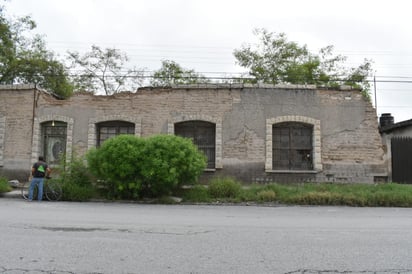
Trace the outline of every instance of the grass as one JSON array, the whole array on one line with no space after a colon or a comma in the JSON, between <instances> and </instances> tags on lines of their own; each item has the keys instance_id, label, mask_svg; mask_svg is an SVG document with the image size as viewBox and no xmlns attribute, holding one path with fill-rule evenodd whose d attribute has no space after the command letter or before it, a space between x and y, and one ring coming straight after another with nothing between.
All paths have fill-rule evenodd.
<instances>
[{"instance_id":1,"label":"grass","mask_svg":"<svg viewBox=\"0 0 412 274\"><path fill-rule=\"evenodd\" d=\"M335 205L339 206L372 207L412 207L412 185L408 185L392 183L374 184L338 184L324 183L282 184L254 185L238 188L238 183L225 178L216 180L219 182L212 182L208 186L197 186L186 191L183 195L183 202L199 203L210 202L217 202L240 203L244 202L286 204L289 205Z\"/></svg>"},{"instance_id":2,"label":"grass","mask_svg":"<svg viewBox=\"0 0 412 274\"><path fill-rule=\"evenodd\" d=\"M8 192L12 190L12 189L9 184L7 179L3 177L0 177L0 193Z\"/></svg>"},{"instance_id":3,"label":"grass","mask_svg":"<svg viewBox=\"0 0 412 274\"><path fill-rule=\"evenodd\" d=\"M196 185L192 187L180 189L173 193L173 196L181 197L183 203L245 203L268 204L303 205L334 205L338 206L373 207L412 207L412 185L391 183L371 184L366 184L358 183L354 184L322 183L278 184L255 184L244 186L232 178L215 178L206 185ZM79 185L72 182L63 185L64 200L73 201L86 201L98 197L103 197L98 188L88 185ZM10 191L11 189L6 178L0 177L0 193ZM167 196L158 198L155 203L163 204L172 204L179 203Z\"/></svg>"}]
</instances>

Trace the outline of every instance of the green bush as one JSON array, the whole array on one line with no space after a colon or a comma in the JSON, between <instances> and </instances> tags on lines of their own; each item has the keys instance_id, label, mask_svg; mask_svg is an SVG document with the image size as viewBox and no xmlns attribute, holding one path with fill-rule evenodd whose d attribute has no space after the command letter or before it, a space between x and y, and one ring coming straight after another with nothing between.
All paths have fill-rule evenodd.
<instances>
[{"instance_id":1,"label":"green bush","mask_svg":"<svg viewBox=\"0 0 412 274\"><path fill-rule=\"evenodd\" d=\"M183 185L190 185L195 184L206 166L206 159L203 153L200 152L191 140L172 135L156 135L147 139L144 149L144 160L140 165L140 170L142 179L142 194L146 196L152 196L157 197L170 194L175 189Z\"/></svg>"},{"instance_id":2,"label":"green bush","mask_svg":"<svg viewBox=\"0 0 412 274\"><path fill-rule=\"evenodd\" d=\"M225 178L216 178L211 181L208 188L210 196L214 198L235 198L241 193L242 187L240 183L236 181L232 178L227 177Z\"/></svg>"},{"instance_id":3,"label":"green bush","mask_svg":"<svg viewBox=\"0 0 412 274\"><path fill-rule=\"evenodd\" d=\"M0 178L0 193L8 192L11 191L11 188L8 182L7 178L1 177Z\"/></svg>"},{"instance_id":4,"label":"green bush","mask_svg":"<svg viewBox=\"0 0 412 274\"><path fill-rule=\"evenodd\" d=\"M95 193L93 183L93 178L90 172L85 163L83 158L78 158L74 156L73 157L70 162L62 162L59 167L57 171L59 173L57 178L53 178L52 180L58 180L62 187L63 195L62 199L68 201L86 201L92 198Z\"/></svg>"},{"instance_id":5,"label":"green bush","mask_svg":"<svg viewBox=\"0 0 412 274\"><path fill-rule=\"evenodd\" d=\"M145 139L136 137L131 135L122 135L106 140L100 148L89 151L87 156L89 167L96 176L103 181L107 189L109 197L125 199L136 199L142 197L160 197L164 195L168 195L176 188L184 184L194 184L202 172L206 165L205 157L190 140L178 136L168 135L157 135Z\"/></svg>"},{"instance_id":6,"label":"green bush","mask_svg":"<svg viewBox=\"0 0 412 274\"><path fill-rule=\"evenodd\" d=\"M139 197L141 183L142 179L140 169L141 164L144 160L143 154L144 143L145 143L143 139L130 135L121 135L105 141L100 148L90 150L87 154L87 159L89 168L94 175L102 182L107 192L107 196L110 198L131 199Z\"/></svg>"}]
</instances>

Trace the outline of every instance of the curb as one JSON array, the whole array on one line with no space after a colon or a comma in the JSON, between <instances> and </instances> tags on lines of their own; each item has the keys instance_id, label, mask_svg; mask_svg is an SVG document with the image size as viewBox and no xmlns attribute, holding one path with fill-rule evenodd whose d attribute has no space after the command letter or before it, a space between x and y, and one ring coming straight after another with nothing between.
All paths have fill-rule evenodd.
<instances>
[{"instance_id":1,"label":"curb","mask_svg":"<svg viewBox=\"0 0 412 274\"><path fill-rule=\"evenodd\" d=\"M0 193L0 197L3 198L19 198L23 199L22 198L21 190L19 189L13 189L12 191L8 192Z\"/></svg>"}]
</instances>

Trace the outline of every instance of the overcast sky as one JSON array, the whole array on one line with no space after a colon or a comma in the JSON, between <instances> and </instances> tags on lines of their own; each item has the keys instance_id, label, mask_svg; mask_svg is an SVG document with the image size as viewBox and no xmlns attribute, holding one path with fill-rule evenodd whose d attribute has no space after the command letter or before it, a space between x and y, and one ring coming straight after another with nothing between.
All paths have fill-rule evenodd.
<instances>
[{"instance_id":1,"label":"overcast sky","mask_svg":"<svg viewBox=\"0 0 412 274\"><path fill-rule=\"evenodd\" d=\"M133 65L151 71L159 69L161 65L161 60L172 60L184 67L206 75L228 74L245 71L234 63L233 50L241 47L242 43L257 43L256 37L252 34L253 28L264 28L271 32L285 32L289 39L305 45L314 52L327 45L334 45L336 54L348 56L348 66L358 66L364 58L372 59L377 82L376 87L377 115L390 112L395 118L395 122L412 119L412 1L402 0L348 0L342 1L320 0L256 0L252 1L236 0L80 0L12 0L6 3L7 15L31 15L38 25L37 32L45 35L48 48L64 57L67 50L83 52L89 50L93 44L103 47L115 47L125 52L130 58ZM372 97L375 105L374 87L372 85ZM386 83L382 81L397 81L401 83Z\"/></svg>"}]
</instances>

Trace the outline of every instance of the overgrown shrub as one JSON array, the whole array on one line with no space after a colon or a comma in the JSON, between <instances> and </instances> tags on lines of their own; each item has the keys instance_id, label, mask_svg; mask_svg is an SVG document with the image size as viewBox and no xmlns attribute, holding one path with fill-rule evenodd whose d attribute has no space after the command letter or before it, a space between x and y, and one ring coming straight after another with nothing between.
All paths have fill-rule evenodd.
<instances>
[{"instance_id":1,"label":"overgrown shrub","mask_svg":"<svg viewBox=\"0 0 412 274\"><path fill-rule=\"evenodd\" d=\"M119 136L106 140L99 148L90 150L87 154L87 159L89 168L94 175L99 179L100 179L106 189L108 198L133 199L139 197L142 179L141 172L141 165L144 160L144 147L145 143L144 139L129 135L119 135Z\"/></svg>"},{"instance_id":2,"label":"overgrown shrub","mask_svg":"<svg viewBox=\"0 0 412 274\"><path fill-rule=\"evenodd\" d=\"M190 140L178 136L170 135L158 135L147 138L144 148L144 160L140 165L140 170L142 179L142 194L146 196L152 196L157 197L170 194L175 189L184 185L191 185L195 184L206 166L206 158Z\"/></svg>"},{"instance_id":3,"label":"overgrown shrub","mask_svg":"<svg viewBox=\"0 0 412 274\"><path fill-rule=\"evenodd\" d=\"M210 182L209 187L208 189L211 197L216 198L233 198L237 197L240 193L242 189L242 187L240 183L229 177L224 177L226 178L215 178Z\"/></svg>"},{"instance_id":4,"label":"overgrown shrub","mask_svg":"<svg viewBox=\"0 0 412 274\"><path fill-rule=\"evenodd\" d=\"M91 186L84 186L78 185L74 183L65 183L63 186L63 195L62 200L69 201L85 201L89 200L95 196L95 189Z\"/></svg>"},{"instance_id":5,"label":"overgrown shrub","mask_svg":"<svg viewBox=\"0 0 412 274\"><path fill-rule=\"evenodd\" d=\"M190 140L178 136L168 135L157 135L145 139L129 135L121 135L105 141L101 147L90 151L87 155L89 167L96 176L103 181L107 188L109 196L114 198L131 199L136 199L143 196L155 197L159 197L170 194L172 190L184 184L194 184L202 172L206 165L205 157Z\"/></svg>"},{"instance_id":6,"label":"overgrown shrub","mask_svg":"<svg viewBox=\"0 0 412 274\"><path fill-rule=\"evenodd\" d=\"M1 177L0 178L0 193L8 192L11 191L11 187L9 185L7 178Z\"/></svg>"},{"instance_id":7,"label":"overgrown shrub","mask_svg":"<svg viewBox=\"0 0 412 274\"><path fill-rule=\"evenodd\" d=\"M57 172L59 173L57 178L53 178L52 180L58 180L62 186L63 194L62 199L68 201L85 201L91 199L94 195L93 177L92 176L84 161L84 159L73 156L70 162L62 162L59 167Z\"/></svg>"}]
</instances>

